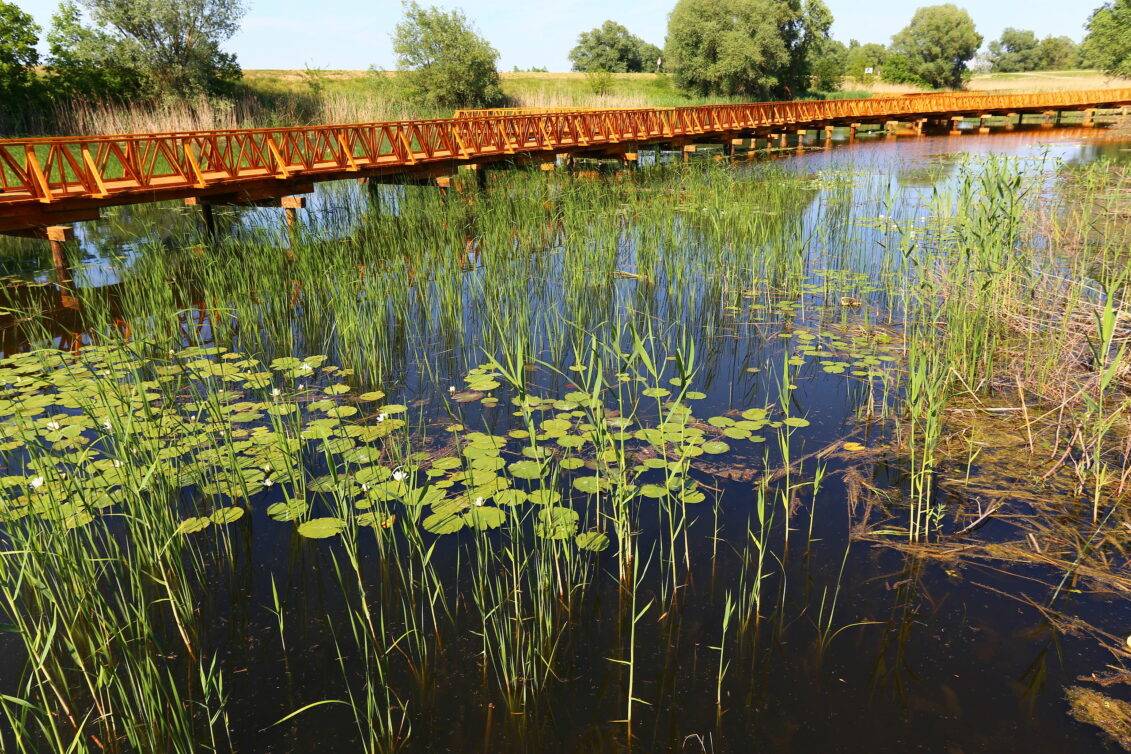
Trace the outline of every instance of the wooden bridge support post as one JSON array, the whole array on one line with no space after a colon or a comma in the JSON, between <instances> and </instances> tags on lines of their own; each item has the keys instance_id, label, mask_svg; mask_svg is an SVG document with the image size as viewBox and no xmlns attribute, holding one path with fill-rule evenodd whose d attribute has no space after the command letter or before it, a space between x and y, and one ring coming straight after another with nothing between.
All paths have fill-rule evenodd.
<instances>
[{"instance_id":1,"label":"wooden bridge support post","mask_svg":"<svg viewBox=\"0 0 1131 754\"><path fill-rule=\"evenodd\" d=\"M201 203L201 216L204 227L205 239L209 244L214 244L216 239L216 228L212 205L207 203Z\"/></svg>"},{"instance_id":2,"label":"wooden bridge support post","mask_svg":"<svg viewBox=\"0 0 1131 754\"><path fill-rule=\"evenodd\" d=\"M280 198L280 205L284 211L284 220L288 235L293 244L293 237L298 229L298 219L297 210L305 207L306 198L302 196L286 196Z\"/></svg>"},{"instance_id":3,"label":"wooden bridge support post","mask_svg":"<svg viewBox=\"0 0 1131 754\"><path fill-rule=\"evenodd\" d=\"M49 243L52 257L52 262L56 272L58 282L63 285L70 285L73 279L66 255L64 243L74 240L73 226L48 226L44 232Z\"/></svg>"},{"instance_id":4,"label":"wooden bridge support post","mask_svg":"<svg viewBox=\"0 0 1131 754\"><path fill-rule=\"evenodd\" d=\"M855 141L860 123L851 123L848 127L849 141Z\"/></svg>"},{"instance_id":5,"label":"wooden bridge support post","mask_svg":"<svg viewBox=\"0 0 1131 754\"><path fill-rule=\"evenodd\" d=\"M1021 116L1017 113L1007 113L1005 127L1004 125L1004 130L1009 131L1015 130L1015 119L1018 126L1021 122Z\"/></svg>"},{"instance_id":6,"label":"wooden bridge support post","mask_svg":"<svg viewBox=\"0 0 1131 754\"><path fill-rule=\"evenodd\" d=\"M682 161L685 163L690 163L691 155L695 152L697 148L695 144L686 144L682 146Z\"/></svg>"},{"instance_id":7,"label":"wooden bridge support post","mask_svg":"<svg viewBox=\"0 0 1131 754\"><path fill-rule=\"evenodd\" d=\"M434 178L434 183L438 189L440 196L444 197L448 195L451 184L451 176L438 176Z\"/></svg>"},{"instance_id":8,"label":"wooden bridge support post","mask_svg":"<svg viewBox=\"0 0 1131 754\"><path fill-rule=\"evenodd\" d=\"M367 178L359 178L358 181L365 186L369 204L373 211L378 215L382 214L384 206L384 200L381 185L378 181Z\"/></svg>"},{"instance_id":9,"label":"wooden bridge support post","mask_svg":"<svg viewBox=\"0 0 1131 754\"><path fill-rule=\"evenodd\" d=\"M1096 110L1091 108L1090 108L1083 111L1083 118L1082 127L1091 128L1095 126L1095 119L1094 121Z\"/></svg>"},{"instance_id":10,"label":"wooden bridge support post","mask_svg":"<svg viewBox=\"0 0 1131 754\"><path fill-rule=\"evenodd\" d=\"M989 134L991 130L989 122L992 116L988 114L982 114L979 118L979 134Z\"/></svg>"},{"instance_id":11,"label":"wooden bridge support post","mask_svg":"<svg viewBox=\"0 0 1131 754\"><path fill-rule=\"evenodd\" d=\"M950 118L951 126L949 133L951 135L961 135L962 131L960 125L964 119L962 116L953 116Z\"/></svg>"},{"instance_id":12,"label":"wooden bridge support post","mask_svg":"<svg viewBox=\"0 0 1131 754\"><path fill-rule=\"evenodd\" d=\"M465 175L471 174L475 190L479 192L487 191L487 171L484 166L476 164L460 165L459 171Z\"/></svg>"}]
</instances>

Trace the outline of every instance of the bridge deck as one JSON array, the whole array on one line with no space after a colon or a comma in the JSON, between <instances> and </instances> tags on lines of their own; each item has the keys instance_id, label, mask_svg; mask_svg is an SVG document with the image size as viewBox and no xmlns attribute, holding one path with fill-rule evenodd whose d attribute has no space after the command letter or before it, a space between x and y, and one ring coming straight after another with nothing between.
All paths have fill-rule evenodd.
<instances>
[{"instance_id":1,"label":"bridge deck","mask_svg":"<svg viewBox=\"0 0 1131 754\"><path fill-rule=\"evenodd\" d=\"M99 207L181 198L237 195L248 200L274 195L318 181L380 175L432 175L460 164L487 162L522 155L577 152L623 144L694 141L765 134L777 129L829 127L857 122L938 118L964 114L995 115L1113 107L1131 105L1131 88L1033 94L944 93L874 99L801 101L684 107L542 112L469 112L450 119L266 129L0 140L0 233L22 233L47 225L96 217Z\"/></svg>"}]
</instances>

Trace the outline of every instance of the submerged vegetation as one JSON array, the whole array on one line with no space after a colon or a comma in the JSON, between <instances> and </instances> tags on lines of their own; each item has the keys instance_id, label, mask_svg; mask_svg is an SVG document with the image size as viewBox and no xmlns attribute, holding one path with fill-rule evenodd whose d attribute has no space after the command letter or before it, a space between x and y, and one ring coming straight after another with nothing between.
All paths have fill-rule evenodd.
<instances>
[{"instance_id":1,"label":"submerged vegetation","mask_svg":"<svg viewBox=\"0 0 1131 754\"><path fill-rule=\"evenodd\" d=\"M729 750L756 736L770 749L825 748L844 736L834 725L786 726L796 705L854 718L862 747L949 735L948 714L971 720L970 746L989 748L1055 740L1086 748L1094 734L1065 731L1091 697L1065 688L1089 673L1109 686L1125 678L1129 441L1127 168L1105 160L1073 166L1046 156L936 158L906 171L803 163L668 162L628 172L498 172L483 191L331 184L290 234L264 209L217 212L222 241L208 242L186 207L131 206L88 228L72 256L75 280L12 280L2 295L5 357L0 363L0 648L0 747L7 751L470 750ZM863 713L860 688L905 710L903 724ZM990 710L988 698L1028 703Z\"/></svg>"}]
</instances>

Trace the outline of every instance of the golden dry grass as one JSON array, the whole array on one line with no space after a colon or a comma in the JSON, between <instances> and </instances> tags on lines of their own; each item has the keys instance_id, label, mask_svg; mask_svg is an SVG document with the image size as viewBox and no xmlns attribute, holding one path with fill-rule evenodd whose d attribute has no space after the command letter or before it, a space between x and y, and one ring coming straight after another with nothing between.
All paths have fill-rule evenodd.
<instances>
[{"instance_id":1,"label":"golden dry grass","mask_svg":"<svg viewBox=\"0 0 1131 754\"><path fill-rule=\"evenodd\" d=\"M970 90L1032 92L1131 87L1131 79L1111 78L1098 71L1041 71L1043 72L976 74L968 85ZM570 82L565 86L573 87L587 75L579 72L501 72L503 81L545 84L555 81ZM299 69L257 69L244 71L245 78L251 84L257 80L272 79L282 82L301 83L306 78L306 71ZM865 90L880 94L893 94L920 91L917 87L876 81L867 83L847 79L842 89L846 91ZM318 76L330 81L346 81L366 77L368 70L323 70ZM629 86L636 84L643 87L656 81L659 76L649 73L612 74L613 78Z\"/></svg>"},{"instance_id":2,"label":"golden dry grass","mask_svg":"<svg viewBox=\"0 0 1131 754\"><path fill-rule=\"evenodd\" d=\"M967 89L978 91L1040 92L1131 87L1131 80L1109 77L1098 71L1051 71L1047 72L979 74L974 76ZM896 94L923 91L917 87L876 81L871 83L864 83L850 80L842 87L848 90L863 89L879 94Z\"/></svg>"}]
</instances>

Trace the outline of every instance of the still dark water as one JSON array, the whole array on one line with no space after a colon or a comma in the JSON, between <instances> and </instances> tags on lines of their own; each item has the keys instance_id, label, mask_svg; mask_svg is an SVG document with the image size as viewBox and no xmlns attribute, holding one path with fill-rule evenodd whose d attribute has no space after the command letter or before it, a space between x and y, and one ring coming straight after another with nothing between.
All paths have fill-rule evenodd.
<instances>
[{"instance_id":1,"label":"still dark water","mask_svg":"<svg viewBox=\"0 0 1131 754\"><path fill-rule=\"evenodd\" d=\"M797 369L790 413L810 422L794 436L793 457L833 449L806 462L800 475L808 484L817 465L825 464L818 493L800 490L788 526L780 501L770 500L771 520L759 525L751 476L781 460L781 449L736 443L725 459L693 465L692 474L716 491L719 505L699 504L676 551L663 544L668 521L658 512L641 512L639 558L655 569L630 600L618 582L613 548L594 554L588 582L563 606L551 680L517 706L500 693L483 657L482 623L470 604L469 547L505 545L498 532L477 545L469 531L441 537L434 557L453 613L430 626L431 662L423 671L393 657L382 680L347 660L352 683L389 685L412 729L403 747L408 751L497 752L699 751L716 752L1096 752L1108 747L1096 731L1068 715L1064 692L1081 675L1105 671L1113 657L1092 635L1059 632L1029 601L1046 606L1060 573L1034 565L939 561L883 544L883 528L903 517L894 501L888 511L870 507L860 493L860 483L897 499L908 489L905 470L882 457L842 452L843 440L878 448L892 440L880 419L861 420L863 406L876 397L875 380L830 373L809 359ZM307 540L265 514L281 493L266 491L237 526L234 559L213 565L213 578L199 596L206 644L224 666L230 748L246 752L360 751L355 720L344 705L323 705L278 726L276 721L307 704L344 697L339 658L345 608L332 571L336 542ZM755 308L738 311L704 279L651 286L627 276L599 290L603 310L648 309L659 333L684 326L698 343L695 415L704 419L776 403L781 361L810 337L834 350L894 354L880 345L852 346L852 338L879 330L898 337L882 291L827 274L827 260L817 253L808 259L811 287L788 293L753 285ZM887 222L928 223L926 204L957 188L974 155L1011 155L1041 174L1057 164L1131 160L1131 142L1099 128L963 136L875 138L758 161L734 169L753 173L769 166L807 173L851 173L852 216L841 238L857 245L864 275L883 270ZM110 305L148 254L159 253L162 225L148 212L134 225L129 210L81 231L75 286L102 289ZM434 313L425 312L403 332L401 372L386 384L393 400L417 408L434 428L445 424L439 394L483 360L473 337L436 362L434 375L423 368L418 354L441 348ZM347 240L367 198L352 184L319 187L302 221L311 237ZM741 640L721 630L727 601L749 577L751 528L768 531L759 621ZM1054 608L1117 636L1131 631L1131 601L1082 589L1059 594ZM543 250L546 279L523 281L532 309L571 313L560 257L569 247ZM258 208L233 216L231 234L286 245L275 213ZM475 288L493 257L488 249L462 273L470 292L458 310L473 333L491 292ZM520 426L504 398L500 408L467 403L461 421L501 435ZM10 636L0 636L0 693L12 693L24 662L22 646ZM54 310L53 334L65 347L84 340L82 308L63 305ZM819 197L797 208L812 239L830 231L828 205ZM5 259L8 274L50 283L55 273L28 257ZM543 367L530 374L542 393L559 398L574 388L566 377ZM1010 518L993 518L977 532L981 541L1013 541L1020 535ZM627 677L621 659L634 646L633 721L630 738L624 724ZM374 547L365 547L363 569L378 584L389 567ZM272 593L274 583L284 607L287 653L281 653ZM27 347L27 337L12 325L1 341L9 354ZM976 505L974 499L943 494L948 513ZM192 227L185 209L168 206L168 224ZM48 309L59 295L49 286L28 295ZM846 308L835 303L857 287L865 306ZM639 250L626 245L620 269L633 270ZM382 211L392 212L403 196L390 188ZM728 664L719 684L720 641ZM664 561L678 561L676 584L672 580ZM730 206L733 212L757 212L758 206Z\"/></svg>"}]
</instances>

